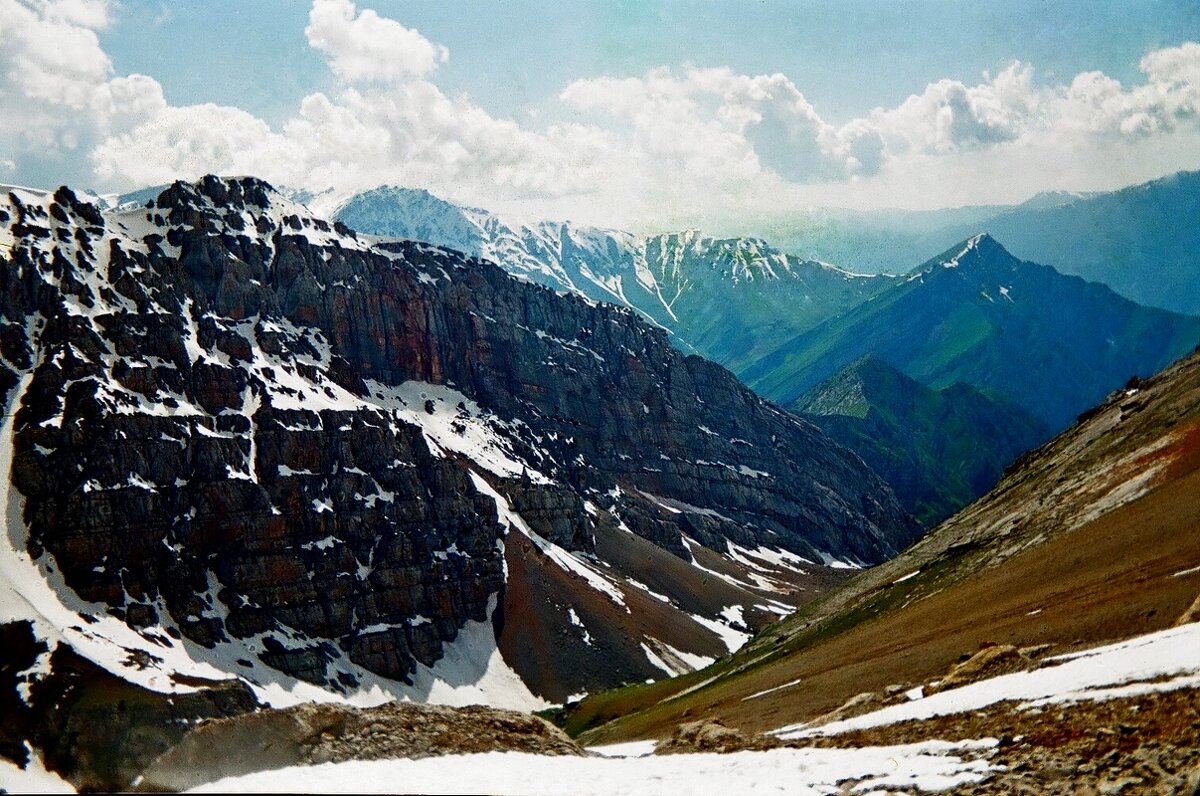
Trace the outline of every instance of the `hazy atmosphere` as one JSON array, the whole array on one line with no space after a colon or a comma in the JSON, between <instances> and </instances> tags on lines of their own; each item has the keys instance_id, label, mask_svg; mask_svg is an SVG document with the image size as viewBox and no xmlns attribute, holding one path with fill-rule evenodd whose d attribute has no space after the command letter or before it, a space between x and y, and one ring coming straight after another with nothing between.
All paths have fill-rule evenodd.
<instances>
[{"instance_id":1,"label":"hazy atmosphere","mask_svg":"<svg viewBox=\"0 0 1200 796\"><path fill-rule=\"evenodd\" d=\"M1041 191L1110 189L1200 165L1200 14L1192 2L963 4L623 2L355 2L350 1L165 3L140 0L0 0L0 181L47 187L67 182L101 191L119 191L210 173L253 174L285 186L344 194L386 183L426 188L453 201L540 217L642 229L688 226L739 231L809 206L928 208L1021 201Z\"/></svg>"}]
</instances>

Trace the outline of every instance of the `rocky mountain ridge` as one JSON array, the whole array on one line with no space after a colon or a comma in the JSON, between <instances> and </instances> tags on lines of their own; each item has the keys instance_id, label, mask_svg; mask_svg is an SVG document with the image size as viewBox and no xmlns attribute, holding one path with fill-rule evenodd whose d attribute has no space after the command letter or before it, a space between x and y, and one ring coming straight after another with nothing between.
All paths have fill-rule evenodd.
<instances>
[{"instance_id":1,"label":"rocky mountain ridge","mask_svg":"<svg viewBox=\"0 0 1200 796\"><path fill-rule=\"evenodd\" d=\"M171 186L143 207L103 212L63 188L53 194L8 190L0 209L1 379L9 408L5 439L11 468L9 543L4 621L30 618L41 637L67 644L151 690L187 690L188 677L243 677L260 699L381 699L393 694L440 701L489 699L527 707L593 688L694 668L738 645L750 629L809 597L835 574L820 564L876 562L896 553L919 532L883 482L819 431L759 399L720 367L674 350L665 334L638 321L631 311L588 302L516 280L495 266L429 244L367 241L345 226L317 218L258 180L210 178Z\"/></svg>"},{"instance_id":2,"label":"rocky mountain ridge","mask_svg":"<svg viewBox=\"0 0 1200 796\"><path fill-rule=\"evenodd\" d=\"M901 282L812 330L778 344L775 350L742 371L741 377L759 393L785 405L863 355L873 355L929 387L941 390L960 381L982 391L1010 398L1056 431L1067 427L1082 412L1133 376L1151 375L1193 348L1200 339L1200 319L1136 305L1103 285L1060 273L1053 268L1016 259L992 236L979 233L913 270Z\"/></svg>"},{"instance_id":3,"label":"rocky mountain ridge","mask_svg":"<svg viewBox=\"0 0 1200 796\"><path fill-rule=\"evenodd\" d=\"M510 273L553 289L630 308L671 332L680 349L696 352L736 371L774 341L792 336L886 288L895 278L854 274L828 264L788 255L758 238L715 238L693 231L645 235L554 221L512 222L484 210L457 206L421 190L386 186L352 196L337 207L333 216L358 232L430 242L494 261Z\"/></svg>"},{"instance_id":4,"label":"rocky mountain ridge","mask_svg":"<svg viewBox=\"0 0 1200 796\"><path fill-rule=\"evenodd\" d=\"M1048 192L1034 196L1018 205L953 208L925 211L812 211L771 232L771 240L786 250L810 257L826 259L866 273L902 273L933 251L942 251L981 230L987 230L1019 258L1051 266L1062 272L1105 284L1121 295L1140 304L1190 315L1200 314L1200 295L1195 282L1195 253L1200 247L1194 222L1200 207L1200 171L1182 171L1132 186L1103 192Z\"/></svg>"},{"instance_id":5,"label":"rocky mountain ridge","mask_svg":"<svg viewBox=\"0 0 1200 796\"><path fill-rule=\"evenodd\" d=\"M796 400L788 407L820 426L828 435L857 453L892 486L907 510L932 527L987 492L1019 455L1036 447L1050 436L1047 426L1011 401L996 399L960 382L937 392L908 377L881 360L867 354Z\"/></svg>"},{"instance_id":6,"label":"rocky mountain ridge","mask_svg":"<svg viewBox=\"0 0 1200 796\"><path fill-rule=\"evenodd\" d=\"M1200 668L1194 640L1200 635L1200 554L1194 540L1200 512L1200 355L1197 351L1154 376L1115 391L1056 438L1018 460L988 494L935 529L895 559L874 567L762 633L734 656L696 675L624 695L619 711L585 700L567 726L600 725L584 735L591 742L665 736L683 720L717 719L747 731L773 730L784 739L846 738L850 744L916 739L1003 738L1004 759L1023 765L1000 781L1073 781L1079 771L1048 768L1066 759L1092 775L1169 783L1195 766L1195 716L1174 706L1194 703ZM1077 734L1084 715L1111 735ZM1141 767L1157 759L1165 771Z\"/></svg>"}]
</instances>

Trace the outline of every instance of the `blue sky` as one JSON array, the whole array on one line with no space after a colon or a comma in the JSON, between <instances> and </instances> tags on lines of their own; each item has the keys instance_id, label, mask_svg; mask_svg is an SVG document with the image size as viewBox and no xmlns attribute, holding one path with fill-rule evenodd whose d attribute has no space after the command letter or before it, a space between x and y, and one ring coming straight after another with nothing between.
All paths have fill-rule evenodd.
<instances>
[{"instance_id":1,"label":"blue sky","mask_svg":"<svg viewBox=\"0 0 1200 796\"><path fill-rule=\"evenodd\" d=\"M1042 0L1003 2L885 2L878 0L739 2L617 2L514 2L510 0L410 0L361 3L448 47L452 57L438 70L439 84L447 93L465 93L494 115L519 116L549 103L571 80L605 75L636 76L660 65L728 66L745 74L782 72L793 79L811 102L832 121L844 122L877 106L892 106L941 77L972 81L986 70L997 72L1016 60L1033 63L1041 81L1067 80L1081 72L1097 69L1123 82L1137 78L1137 63L1146 52L1200 38L1200 2L1046 2ZM304 44L308 6L295 0L211 0L203 3L124 0L101 39L119 73L146 72L163 83L168 100L178 104L209 102L238 105L279 124L305 94L331 84L323 59Z\"/></svg>"},{"instance_id":2,"label":"blue sky","mask_svg":"<svg viewBox=\"0 0 1200 796\"><path fill-rule=\"evenodd\" d=\"M453 199L510 211L637 227L680 225L731 228L764 216L816 205L930 207L1018 201L1040 190L1104 190L1200 164L1200 4L1193 2L766 2L593 2L270 0L163 3L141 0L0 0L0 181L49 185L65 181L111 191L209 172L252 171L279 182L338 195L385 181L421 186Z\"/></svg>"}]
</instances>

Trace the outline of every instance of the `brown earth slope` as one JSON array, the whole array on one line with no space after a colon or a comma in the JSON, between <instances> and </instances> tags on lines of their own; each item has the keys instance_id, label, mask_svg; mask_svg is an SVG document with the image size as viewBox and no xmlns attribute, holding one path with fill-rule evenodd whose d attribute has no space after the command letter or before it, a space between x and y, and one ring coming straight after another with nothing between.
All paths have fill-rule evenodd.
<instances>
[{"instance_id":1,"label":"brown earth slope","mask_svg":"<svg viewBox=\"0 0 1200 796\"><path fill-rule=\"evenodd\" d=\"M857 694L930 681L943 675L952 665L991 643L1026 647L1049 644L1055 653L1165 628L1181 618L1200 592L1200 355L1193 354L1152 379L1115 393L1065 433L1017 463L992 492L954 517L896 559L859 575L845 586L763 632L738 655L689 678L583 702L567 724L591 742L667 736L679 724L699 717L716 718L744 730L764 730L811 719L838 707Z\"/></svg>"}]
</instances>

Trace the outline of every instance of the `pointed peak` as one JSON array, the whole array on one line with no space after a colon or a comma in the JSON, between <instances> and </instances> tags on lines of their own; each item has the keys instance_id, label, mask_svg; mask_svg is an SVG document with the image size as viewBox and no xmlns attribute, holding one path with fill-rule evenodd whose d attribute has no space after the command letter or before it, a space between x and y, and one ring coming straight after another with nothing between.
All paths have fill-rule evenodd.
<instances>
[{"instance_id":1,"label":"pointed peak","mask_svg":"<svg viewBox=\"0 0 1200 796\"><path fill-rule=\"evenodd\" d=\"M957 247L959 251L956 257L961 257L971 252L990 253L994 251L998 251L1002 252L1006 251L1000 243L987 232L982 232L965 241Z\"/></svg>"},{"instance_id":2,"label":"pointed peak","mask_svg":"<svg viewBox=\"0 0 1200 796\"><path fill-rule=\"evenodd\" d=\"M1002 261L1006 262L1017 260L996 239L986 232L982 232L958 244L913 270L911 278L943 269L952 269Z\"/></svg>"}]
</instances>

